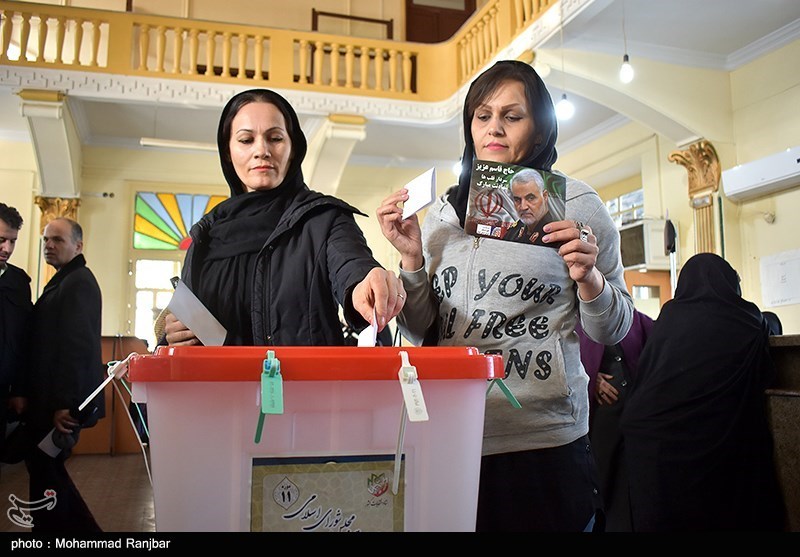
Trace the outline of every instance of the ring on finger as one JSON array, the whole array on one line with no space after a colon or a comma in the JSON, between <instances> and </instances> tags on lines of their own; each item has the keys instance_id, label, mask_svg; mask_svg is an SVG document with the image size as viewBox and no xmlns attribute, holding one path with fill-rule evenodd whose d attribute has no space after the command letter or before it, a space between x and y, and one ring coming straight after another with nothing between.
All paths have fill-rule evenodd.
<instances>
[{"instance_id":1,"label":"ring on finger","mask_svg":"<svg viewBox=\"0 0 800 557\"><path fill-rule=\"evenodd\" d=\"M398 292L397 295L399 298L404 299L405 299L405 296L402 294Z\"/></svg>"},{"instance_id":2,"label":"ring on finger","mask_svg":"<svg viewBox=\"0 0 800 557\"><path fill-rule=\"evenodd\" d=\"M579 237L582 242L588 242L588 240L590 232L588 228L582 227L579 231Z\"/></svg>"}]
</instances>

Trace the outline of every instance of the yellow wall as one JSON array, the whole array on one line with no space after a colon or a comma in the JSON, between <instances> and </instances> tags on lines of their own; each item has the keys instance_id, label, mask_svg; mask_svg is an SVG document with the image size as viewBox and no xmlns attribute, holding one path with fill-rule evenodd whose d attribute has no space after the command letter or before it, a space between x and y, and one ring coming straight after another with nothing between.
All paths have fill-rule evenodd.
<instances>
[{"instance_id":1,"label":"yellow wall","mask_svg":"<svg viewBox=\"0 0 800 557\"><path fill-rule=\"evenodd\" d=\"M32 144L13 141L0 141L0 201L17 209L24 220L23 226L19 234L15 250L10 260L11 263L25 270L30 274L36 269L39 244L39 209L33 203L33 193L38 187L38 174Z\"/></svg>"},{"instance_id":2,"label":"yellow wall","mask_svg":"<svg viewBox=\"0 0 800 557\"><path fill-rule=\"evenodd\" d=\"M394 40L403 40L405 36L405 0L291 0L291 9L285 9L285 0L132 0L132 13L250 25L293 30L310 31L312 27L312 7L320 11L376 19L388 20L393 19ZM383 26L360 22L347 22L335 18L325 17L320 19L319 31L326 33L357 36L371 38L385 38ZM125 11L127 0L65 0L34 0L24 0L33 3L117 11Z\"/></svg>"},{"instance_id":3,"label":"yellow wall","mask_svg":"<svg viewBox=\"0 0 800 557\"><path fill-rule=\"evenodd\" d=\"M800 40L795 42L732 73L733 120L736 138L736 160L729 165L749 162L800 144L800 63ZM800 237L797 233L797 216L800 212L800 186L783 192L739 204L725 203L726 214L736 225L726 229L726 236L737 245L742 264L737 268L742 278L743 295L748 299L776 313L783 323L784 333L800 334L800 304L767 308L762 305L760 270L761 258L786 251L800 249ZM764 216L772 214L776 218L771 225Z\"/></svg>"},{"instance_id":4,"label":"yellow wall","mask_svg":"<svg viewBox=\"0 0 800 557\"><path fill-rule=\"evenodd\" d=\"M297 30L311 30L312 20L312 8L322 11L378 19L394 19L394 38L399 41L404 35L403 20L404 4L401 0L292 0L291 10L283 9L283 0L268 0L259 2L259 9L253 9L254 5L253 0L190 0L188 18ZM321 18L319 31L336 34L366 36L373 38L386 38L375 31L383 28L368 25L343 22L330 18ZM161 10L165 0L148 0L153 10ZM171 0L181 6L184 0ZM140 0L135 5L145 5Z\"/></svg>"},{"instance_id":5,"label":"yellow wall","mask_svg":"<svg viewBox=\"0 0 800 557\"><path fill-rule=\"evenodd\" d=\"M599 193L604 202L622 195L636 190L642 187L642 180L640 175L635 175L610 184L598 190Z\"/></svg>"},{"instance_id":6,"label":"yellow wall","mask_svg":"<svg viewBox=\"0 0 800 557\"><path fill-rule=\"evenodd\" d=\"M800 145L800 116L798 110L800 100L800 41L796 41L766 56L731 73L733 108L733 121L736 138L736 159L731 165L750 161L770 155L785 148Z\"/></svg>"}]
</instances>

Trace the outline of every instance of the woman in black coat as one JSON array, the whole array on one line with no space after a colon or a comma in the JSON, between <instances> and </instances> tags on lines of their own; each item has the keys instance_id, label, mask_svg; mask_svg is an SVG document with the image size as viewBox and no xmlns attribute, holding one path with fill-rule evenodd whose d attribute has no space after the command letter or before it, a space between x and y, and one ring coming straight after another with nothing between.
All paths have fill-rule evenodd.
<instances>
[{"instance_id":1,"label":"woman in black coat","mask_svg":"<svg viewBox=\"0 0 800 557\"><path fill-rule=\"evenodd\" d=\"M674 299L664 305L638 362L638 369L621 420L627 466L633 531L782 531L785 527L785 511L775 468L765 391L775 373L770 356L767 325L757 306L741 297L737 272L723 259L709 252L692 256L681 269Z\"/></svg>"},{"instance_id":2,"label":"woman in black coat","mask_svg":"<svg viewBox=\"0 0 800 557\"><path fill-rule=\"evenodd\" d=\"M231 197L213 209L191 229L192 240L182 273L182 279L227 330L226 345L344 345L338 307L343 306L345 319L358 331L376 319L379 331L402 309L405 293L396 275L381 268L373 256L353 215L362 213L339 199L310 190L304 182L301 167L308 146L295 112L285 99L271 90L255 89L236 94L223 109L217 137L222 170L231 190ZM166 317L166 339L169 344L199 344L198 338L172 315Z\"/></svg>"}]
</instances>

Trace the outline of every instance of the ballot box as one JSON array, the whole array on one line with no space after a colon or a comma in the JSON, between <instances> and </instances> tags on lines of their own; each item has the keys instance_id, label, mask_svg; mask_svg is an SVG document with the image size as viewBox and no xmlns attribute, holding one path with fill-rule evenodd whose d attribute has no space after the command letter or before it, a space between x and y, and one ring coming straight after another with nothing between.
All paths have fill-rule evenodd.
<instances>
[{"instance_id":1,"label":"ballot box","mask_svg":"<svg viewBox=\"0 0 800 557\"><path fill-rule=\"evenodd\" d=\"M475 524L486 390L503 372L502 356L481 354L477 349L465 347L161 347L152 354L130 356L128 371L134 402L147 403L150 459L157 531L326 531L474 531Z\"/></svg>"}]
</instances>

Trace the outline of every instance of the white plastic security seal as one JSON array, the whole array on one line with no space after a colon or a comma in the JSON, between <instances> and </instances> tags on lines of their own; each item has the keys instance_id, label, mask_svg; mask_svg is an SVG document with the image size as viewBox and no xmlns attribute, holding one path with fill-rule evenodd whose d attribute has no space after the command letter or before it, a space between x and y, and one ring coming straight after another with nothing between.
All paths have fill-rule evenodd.
<instances>
[{"instance_id":1,"label":"white plastic security seal","mask_svg":"<svg viewBox=\"0 0 800 557\"><path fill-rule=\"evenodd\" d=\"M120 379L128 372L130 359L138 353L132 352L124 360L107 362L107 377L80 405L78 408L79 411L83 410L95 396L99 394L105 387L109 383L115 378Z\"/></svg>"},{"instance_id":2,"label":"white plastic security seal","mask_svg":"<svg viewBox=\"0 0 800 557\"><path fill-rule=\"evenodd\" d=\"M399 486L406 419L413 422L428 421L429 419L416 368L410 364L407 351L400 351L401 365L398 376L403 396L403 403L401 408L400 425L395 457L393 479L393 494L397 495ZM411 412L407 412L410 407Z\"/></svg>"},{"instance_id":3,"label":"white plastic security seal","mask_svg":"<svg viewBox=\"0 0 800 557\"><path fill-rule=\"evenodd\" d=\"M428 421L429 417L427 411L423 395L421 386L419 382L416 367L410 365L407 352L400 351L401 360L402 364L398 374L409 421L413 422Z\"/></svg>"}]
</instances>

